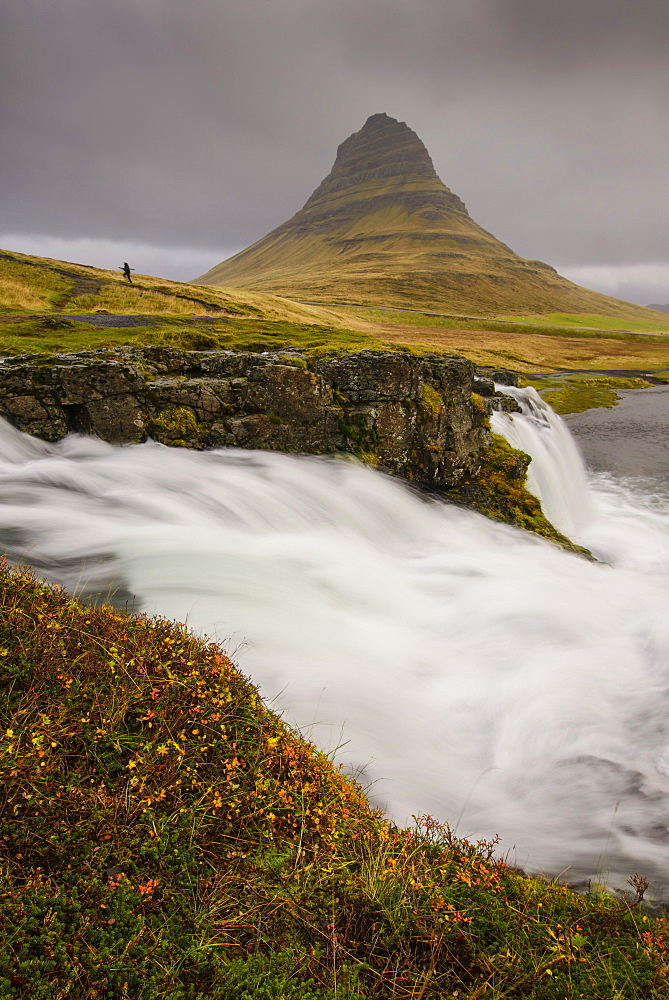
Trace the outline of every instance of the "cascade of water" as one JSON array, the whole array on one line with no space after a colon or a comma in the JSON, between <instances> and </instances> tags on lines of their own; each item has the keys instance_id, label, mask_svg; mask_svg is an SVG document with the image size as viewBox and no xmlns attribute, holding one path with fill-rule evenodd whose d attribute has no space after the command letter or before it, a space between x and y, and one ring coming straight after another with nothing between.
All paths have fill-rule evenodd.
<instances>
[{"instance_id":1,"label":"cascade of water","mask_svg":"<svg viewBox=\"0 0 669 1000\"><path fill-rule=\"evenodd\" d=\"M590 563L530 535L470 512L421 498L396 480L349 461L230 450L199 453L149 444L119 448L75 435L54 446L37 443L0 423L0 548L74 590L115 589L120 603L133 596L136 608L177 619L220 640L278 709L325 749L341 745L340 759L363 770L374 800L402 823L413 813L428 812L452 823L462 836L503 837L502 847L520 865L583 880L609 872L611 883L623 885L634 870L650 876L658 895L669 896L669 503L657 499L638 522L632 493L610 491L604 499L608 566Z\"/></svg>"},{"instance_id":2,"label":"cascade of water","mask_svg":"<svg viewBox=\"0 0 669 1000\"><path fill-rule=\"evenodd\" d=\"M577 446L565 423L539 395L533 388L519 389L507 386L499 386L505 393L514 397L521 407L522 414L493 413L491 423L492 429L503 436L512 446L529 454L532 458L527 480L528 489L537 496L547 517L566 535L574 537L594 513L584 464Z\"/></svg>"}]
</instances>

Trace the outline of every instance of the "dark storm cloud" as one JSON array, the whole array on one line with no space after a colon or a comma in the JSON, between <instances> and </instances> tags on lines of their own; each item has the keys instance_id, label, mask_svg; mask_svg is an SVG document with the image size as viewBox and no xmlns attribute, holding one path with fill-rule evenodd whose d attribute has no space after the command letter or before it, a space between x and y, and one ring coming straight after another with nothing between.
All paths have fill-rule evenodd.
<instances>
[{"instance_id":1,"label":"dark storm cloud","mask_svg":"<svg viewBox=\"0 0 669 1000\"><path fill-rule=\"evenodd\" d=\"M11 0L1 23L0 93L3 137L1 230L5 232L129 242L212 253L212 264L228 251L253 241L297 210L333 164L337 144L378 110L407 121L425 142L445 183L463 197L475 219L521 253L567 266L608 265L666 261L669 66L669 6L665 0L317 0L67 0Z\"/></svg>"}]
</instances>

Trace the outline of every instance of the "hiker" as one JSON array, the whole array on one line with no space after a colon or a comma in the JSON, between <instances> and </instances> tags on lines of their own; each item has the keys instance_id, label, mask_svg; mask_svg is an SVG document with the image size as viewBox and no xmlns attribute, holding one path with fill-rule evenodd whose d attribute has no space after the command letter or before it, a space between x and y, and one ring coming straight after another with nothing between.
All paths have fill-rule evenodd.
<instances>
[{"instance_id":1,"label":"hiker","mask_svg":"<svg viewBox=\"0 0 669 1000\"><path fill-rule=\"evenodd\" d=\"M129 266L128 262L124 262L122 269L124 275L127 279L129 283L132 283L131 274L131 269Z\"/></svg>"}]
</instances>

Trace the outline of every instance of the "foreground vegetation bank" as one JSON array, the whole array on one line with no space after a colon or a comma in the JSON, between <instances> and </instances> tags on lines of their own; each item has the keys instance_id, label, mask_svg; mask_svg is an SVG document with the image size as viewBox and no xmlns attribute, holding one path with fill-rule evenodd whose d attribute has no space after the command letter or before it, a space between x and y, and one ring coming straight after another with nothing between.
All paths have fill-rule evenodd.
<instances>
[{"instance_id":1,"label":"foreground vegetation bank","mask_svg":"<svg viewBox=\"0 0 669 1000\"><path fill-rule=\"evenodd\" d=\"M635 877L628 900L575 894L560 885L526 877L493 858L494 843L466 844L433 819L421 818L411 830L396 829L368 806L360 788L263 705L256 691L216 646L195 639L180 625L85 607L5 566L0 573L1 790L0 827L0 999L258 1000L384 998L653 998L667 997L669 926L642 911L643 878Z\"/></svg>"}]
</instances>

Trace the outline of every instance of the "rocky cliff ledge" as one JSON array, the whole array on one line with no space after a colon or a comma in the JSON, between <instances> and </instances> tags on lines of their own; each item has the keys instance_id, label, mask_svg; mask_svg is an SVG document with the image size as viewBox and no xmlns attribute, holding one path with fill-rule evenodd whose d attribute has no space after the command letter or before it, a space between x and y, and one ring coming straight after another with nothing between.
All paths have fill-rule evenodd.
<instances>
[{"instance_id":1,"label":"rocky cliff ledge","mask_svg":"<svg viewBox=\"0 0 669 1000\"><path fill-rule=\"evenodd\" d=\"M5 360L0 366L0 413L19 429L52 442L71 432L89 433L115 444L140 442L150 437L167 445L201 448L229 446L297 453L350 453L428 488L450 488L479 471L480 453L492 440L485 417L495 399L491 381L476 378L475 366L463 357L367 351L347 355L307 353L290 349L275 353L190 352L166 347L146 347L64 354L56 357L24 356ZM506 396L495 405L505 405Z\"/></svg>"}]
</instances>

